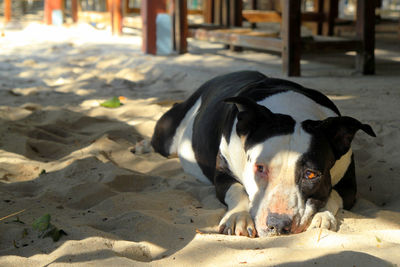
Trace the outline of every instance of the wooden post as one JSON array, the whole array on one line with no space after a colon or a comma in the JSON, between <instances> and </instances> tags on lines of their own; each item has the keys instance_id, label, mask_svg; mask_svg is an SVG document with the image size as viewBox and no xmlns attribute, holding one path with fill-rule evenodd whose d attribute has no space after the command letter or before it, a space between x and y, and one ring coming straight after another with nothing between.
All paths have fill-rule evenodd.
<instances>
[{"instance_id":1,"label":"wooden post","mask_svg":"<svg viewBox=\"0 0 400 267\"><path fill-rule=\"evenodd\" d=\"M257 0L251 0L250 3L250 9L253 10L257 10L258 6ZM256 28L256 23L251 23L251 28L254 29Z\"/></svg>"},{"instance_id":2,"label":"wooden post","mask_svg":"<svg viewBox=\"0 0 400 267\"><path fill-rule=\"evenodd\" d=\"M112 31L113 35L121 35L122 33L122 29L123 11L122 0L114 0L112 1L111 12L111 17Z\"/></svg>"},{"instance_id":3,"label":"wooden post","mask_svg":"<svg viewBox=\"0 0 400 267\"><path fill-rule=\"evenodd\" d=\"M78 22L78 0L71 0L71 11L73 22L76 23Z\"/></svg>"},{"instance_id":4,"label":"wooden post","mask_svg":"<svg viewBox=\"0 0 400 267\"><path fill-rule=\"evenodd\" d=\"M222 0L214 0L214 20L214 24L218 25L222 25Z\"/></svg>"},{"instance_id":5,"label":"wooden post","mask_svg":"<svg viewBox=\"0 0 400 267\"><path fill-rule=\"evenodd\" d=\"M6 23L10 21L11 20L12 12L11 0L5 0L4 3L4 13L5 21Z\"/></svg>"},{"instance_id":6,"label":"wooden post","mask_svg":"<svg viewBox=\"0 0 400 267\"><path fill-rule=\"evenodd\" d=\"M230 11L230 26L235 27L241 27L243 18L242 19L243 1L241 0L230 0L230 5L229 3ZM235 46L231 45L230 48L232 51L236 51L237 52L242 51L242 47Z\"/></svg>"},{"instance_id":7,"label":"wooden post","mask_svg":"<svg viewBox=\"0 0 400 267\"><path fill-rule=\"evenodd\" d=\"M364 0L357 0L357 15L356 28L357 36L362 42L362 47L360 51L357 51L356 62L356 69L363 74L375 74L375 59L374 55L375 43L375 5L374 1Z\"/></svg>"},{"instance_id":8,"label":"wooden post","mask_svg":"<svg viewBox=\"0 0 400 267\"><path fill-rule=\"evenodd\" d=\"M187 51L187 39L188 33L187 10L187 1L185 0L174 0L174 36L175 36L174 40L174 44L175 50L180 54L186 53Z\"/></svg>"},{"instance_id":9,"label":"wooden post","mask_svg":"<svg viewBox=\"0 0 400 267\"><path fill-rule=\"evenodd\" d=\"M204 22L207 23L212 24L214 21L214 1L212 0L204 0L203 3L203 10Z\"/></svg>"},{"instance_id":10,"label":"wooden post","mask_svg":"<svg viewBox=\"0 0 400 267\"><path fill-rule=\"evenodd\" d=\"M230 0L222 0L221 7L222 11L221 12L221 19L222 25L227 27L231 26L230 23L230 10L232 7L230 5Z\"/></svg>"},{"instance_id":11,"label":"wooden post","mask_svg":"<svg viewBox=\"0 0 400 267\"><path fill-rule=\"evenodd\" d=\"M156 54L156 17L158 13L162 13L166 12L166 0L141 0L141 7L142 29L142 52L149 54Z\"/></svg>"},{"instance_id":12,"label":"wooden post","mask_svg":"<svg viewBox=\"0 0 400 267\"><path fill-rule=\"evenodd\" d=\"M300 1L286 0L281 1L283 5L282 16L282 27L281 31L282 37L282 52L283 72L290 76L300 76L300 59L301 47L300 28L301 6Z\"/></svg>"},{"instance_id":13,"label":"wooden post","mask_svg":"<svg viewBox=\"0 0 400 267\"><path fill-rule=\"evenodd\" d=\"M242 25L243 18L242 15L243 6L242 4L242 0L230 0L230 6L229 4L230 12L230 25L236 27L241 27Z\"/></svg>"},{"instance_id":14,"label":"wooden post","mask_svg":"<svg viewBox=\"0 0 400 267\"><path fill-rule=\"evenodd\" d=\"M339 0L325 0L323 4L323 11L325 15L325 20L322 27L322 34L328 36L332 36L334 33L334 27L335 19L337 18L338 14L338 8Z\"/></svg>"},{"instance_id":15,"label":"wooden post","mask_svg":"<svg viewBox=\"0 0 400 267\"><path fill-rule=\"evenodd\" d=\"M63 9L62 0L45 0L44 11L44 18L45 22L47 25L51 25L52 23L52 16L53 10L61 10Z\"/></svg>"},{"instance_id":16,"label":"wooden post","mask_svg":"<svg viewBox=\"0 0 400 267\"><path fill-rule=\"evenodd\" d=\"M318 12L319 14L323 14L324 12L324 1L322 0L314 0L313 5L314 3L313 9L314 7L314 12ZM322 33L323 22L320 22L320 21L316 23L316 27L314 28L313 29L313 34L317 35L321 35Z\"/></svg>"}]
</instances>

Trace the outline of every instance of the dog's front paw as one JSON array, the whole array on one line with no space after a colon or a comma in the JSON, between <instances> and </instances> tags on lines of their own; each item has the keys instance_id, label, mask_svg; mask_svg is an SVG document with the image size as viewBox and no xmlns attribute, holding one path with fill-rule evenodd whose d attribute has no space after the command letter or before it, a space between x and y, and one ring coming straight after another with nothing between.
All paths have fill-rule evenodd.
<instances>
[{"instance_id":1,"label":"dog's front paw","mask_svg":"<svg viewBox=\"0 0 400 267\"><path fill-rule=\"evenodd\" d=\"M334 231L336 231L337 227L337 221L334 215L329 211L322 211L324 212L319 212L315 214L309 227L307 228L310 229L319 228L326 229Z\"/></svg>"},{"instance_id":2,"label":"dog's front paw","mask_svg":"<svg viewBox=\"0 0 400 267\"><path fill-rule=\"evenodd\" d=\"M231 210L226 213L220 222L219 227L219 233L224 234L241 236L256 237L257 234L255 226L252 218L248 211L237 211Z\"/></svg>"}]
</instances>

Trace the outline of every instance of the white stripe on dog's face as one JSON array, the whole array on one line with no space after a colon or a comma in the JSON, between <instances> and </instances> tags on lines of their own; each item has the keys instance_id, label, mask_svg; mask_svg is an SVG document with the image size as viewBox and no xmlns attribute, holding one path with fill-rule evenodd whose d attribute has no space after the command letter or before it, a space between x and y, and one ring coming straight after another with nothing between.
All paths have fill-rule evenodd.
<instances>
[{"instance_id":1,"label":"white stripe on dog's face","mask_svg":"<svg viewBox=\"0 0 400 267\"><path fill-rule=\"evenodd\" d=\"M299 125L296 125L294 133L289 135L277 136L267 139L262 143L254 146L247 151L249 159L246 164L243 175L246 178L242 181L249 196L251 204L251 212L252 216L255 220L256 227L260 235L267 235L267 218L269 213L281 214L285 214L292 218L298 220L304 215L305 207L305 203L296 181L296 170L298 161L308 150L310 146L311 138L310 134L306 133ZM257 171L254 166L264 166L264 173Z\"/></svg>"}]
</instances>

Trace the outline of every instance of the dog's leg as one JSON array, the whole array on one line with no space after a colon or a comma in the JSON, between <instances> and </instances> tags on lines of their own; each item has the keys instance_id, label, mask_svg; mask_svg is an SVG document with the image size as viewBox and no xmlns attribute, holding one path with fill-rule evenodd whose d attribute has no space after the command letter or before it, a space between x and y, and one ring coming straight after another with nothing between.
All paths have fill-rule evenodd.
<instances>
[{"instance_id":1,"label":"dog's leg","mask_svg":"<svg viewBox=\"0 0 400 267\"><path fill-rule=\"evenodd\" d=\"M334 187L326 204L325 207L315 214L309 228L321 228L333 230L337 230L337 221L335 217L339 208L351 209L355 202L357 187L355 173L355 168L354 159L351 155L351 162L346 171L344 175L340 180Z\"/></svg>"},{"instance_id":2,"label":"dog's leg","mask_svg":"<svg viewBox=\"0 0 400 267\"><path fill-rule=\"evenodd\" d=\"M219 226L219 232L224 234L233 235L239 235L253 237L257 235L253 220L249 212L249 201L248 196L244 189L244 187L233 178L229 173L217 171L215 178L215 184L218 198L228 206L228 210L221 220Z\"/></svg>"},{"instance_id":3,"label":"dog's leg","mask_svg":"<svg viewBox=\"0 0 400 267\"><path fill-rule=\"evenodd\" d=\"M334 185L334 189L339 193L343 200L343 208L349 210L353 207L356 200L357 185L356 181L355 170L354 156L351 157L351 162L347 169L345 174L344 175L336 185Z\"/></svg>"},{"instance_id":4,"label":"dog's leg","mask_svg":"<svg viewBox=\"0 0 400 267\"><path fill-rule=\"evenodd\" d=\"M341 196L333 189L331 192L325 207L315 214L308 229L317 228L321 228L336 231L337 227L337 221L335 217L335 214L336 216L338 210L343 207L343 202Z\"/></svg>"}]
</instances>

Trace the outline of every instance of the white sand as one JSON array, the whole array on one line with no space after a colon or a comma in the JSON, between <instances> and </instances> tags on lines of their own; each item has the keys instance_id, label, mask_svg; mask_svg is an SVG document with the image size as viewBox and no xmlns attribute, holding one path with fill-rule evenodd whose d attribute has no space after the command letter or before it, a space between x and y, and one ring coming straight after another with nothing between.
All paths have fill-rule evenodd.
<instances>
[{"instance_id":1,"label":"white sand","mask_svg":"<svg viewBox=\"0 0 400 267\"><path fill-rule=\"evenodd\" d=\"M359 132L354 141L360 198L352 211L339 211L340 229L336 232L315 230L291 236L253 239L215 234L225 207L217 201L213 187L202 184L182 172L177 159L166 159L155 153L136 155L130 152L137 141L150 138L156 121L173 103L186 97L205 81L219 74L246 69L258 70L270 76L282 77L280 57L256 52L232 53L218 49L222 46L198 42L191 42L193 53L181 56L157 57L141 54L139 36L114 37L85 25L68 28L55 28L34 24L21 31L6 31L6 36L0 39L0 218L20 210L27 209L17 217L26 224L15 222L16 216L0 221L0 266L60 266L71 263L83 266L173 266L201 265L206 266L392 266L400 263L400 142L399 138L400 116L400 54L397 41L378 42L377 57L377 76L361 76L353 74L354 57L335 55L318 58L309 55L303 62L303 77L290 79L309 87L318 89L329 95L345 115L350 115L372 125L378 137L374 139ZM46 213L51 214L53 224L69 233L56 242L48 238L41 239L31 226L33 221ZM128 99L122 107L114 109L99 107L100 102L113 96L124 96Z\"/></svg>"}]
</instances>

